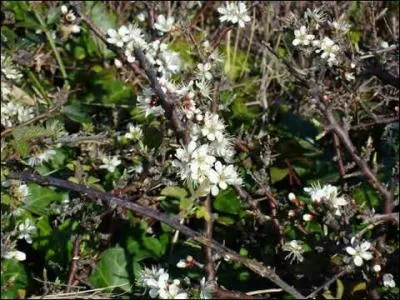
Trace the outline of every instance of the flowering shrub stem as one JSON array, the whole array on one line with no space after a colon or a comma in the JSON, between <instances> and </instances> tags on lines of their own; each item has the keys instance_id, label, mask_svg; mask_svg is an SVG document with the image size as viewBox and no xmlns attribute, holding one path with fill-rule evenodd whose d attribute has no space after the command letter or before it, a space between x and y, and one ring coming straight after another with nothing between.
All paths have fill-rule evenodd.
<instances>
[{"instance_id":1,"label":"flowering shrub stem","mask_svg":"<svg viewBox=\"0 0 400 300\"><path fill-rule=\"evenodd\" d=\"M34 182L43 185L48 185L57 187L81 193L93 198L101 199L111 204L115 204L121 207L130 209L141 215L152 218L169 225L189 237L204 245L213 249L224 257L241 263L262 277L267 278L297 299L306 299L301 293L284 281L270 268L261 263L256 260L247 258L213 240L209 239L199 232L195 231L184 225L180 224L178 218L172 218L165 214L142 206L137 204L115 196L111 194L102 192L92 189L80 184L76 184L69 181L47 176L42 176L25 172L19 173L10 173L7 179L14 179L29 182Z\"/></svg>"}]
</instances>

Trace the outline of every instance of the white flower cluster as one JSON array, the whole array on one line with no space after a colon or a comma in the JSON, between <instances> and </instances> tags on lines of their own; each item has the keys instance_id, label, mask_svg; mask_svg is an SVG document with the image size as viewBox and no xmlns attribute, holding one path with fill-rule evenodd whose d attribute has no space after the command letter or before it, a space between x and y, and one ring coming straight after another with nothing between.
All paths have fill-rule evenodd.
<instances>
[{"instance_id":1,"label":"white flower cluster","mask_svg":"<svg viewBox=\"0 0 400 300\"><path fill-rule=\"evenodd\" d=\"M337 65L339 63L338 56L340 49L338 45L334 41L328 37L324 37L323 39L319 40L315 39L315 35L309 33L307 28L303 25L299 29L294 31L295 39L291 42L295 46L311 46L315 48L315 53L321 54L321 58L327 61L329 66Z\"/></svg>"},{"instance_id":2,"label":"white flower cluster","mask_svg":"<svg viewBox=\"0 0 400 300\"><path fill-rule=\"evenodd\" d=\"M221 161L229 162L234 154L234 152L229 141L225 135L225 124L220 120L218 115L207 112L202 121L202 125L194 124L191 137L192 139L188 146L177 149L175 156L177 159L172 162L174 167L179 169L178 173L182 180L187 180L196 185L201 185L204 189L204 193L211 191L212 195L216 196L220 189L224 190L230 185L240 185L242 181L233 165L226 165Z\"/></svg>"},{"instance_id":3,"label":"white flower cluster","mask_svg":"<svg viewBox=\"0 0 400 300\"><path fill-rule=\"evenodd\" d=\"M387 273L382 276L383 284L385 287L394 288L396 285L396 281L395 283L394 278L392 274L388 273Z\"/></svg>"},{"instance_id":4,"label":"white flower cluster","mask_svg":"<svg viewBox=\"0 0 400 300\"><path fill-rule=\"evenodd\" d=\"M80 31L80 27L74 12L67 7L66 5L62 5L61 8L61 12L65 21L65 24L63 24L62 29L63 35L64 37L68 37L71 33L79 33Z\"/></svg>"},{"instance_id":5,"label":"white flower cluster","mask_svg":"<svg viewBox=\"0 0 400 300\"><path fill-rule=\"evenodd\" d=\"M5 56L6 55L1 55L1 72L6 78L10 80L19 81L22 77L23 76L20 71L16 68L12 62L11 57Z\"/></svg>"},{"instance_id":6,"label":"white flower cluster","mask_svg":"<svg viewBox=\"0 0 400 300\"><path fill-rule=\"evenodd\" d=\"M233 24L238 24L240 28L241 28L245 27L245 23L249 22L251 19L249 15L247 14L247 10L246 6L244 2L229 2L224 4L226 5L221 7L217 9L220 15L219 20L222 22L229 22Z\"/></svg>"},{"instance_id":7,"label":"white flower cluster","mask_svg":"<svg viewBox=\"0 0 400 300\"><path fill-rule=\"evenodd\" d=\"M28 107L16 102L3 102L2 100L1 105L1 124L5 127L12 127L13 125L27 121L33 118L34 116L34 110L32 107Z\"/></svg>"},{"instance_id":8,"label":"white flower cluster","mask_svg":"<svg viewBox=\"0 0 400 300\"><path fill-rule=\"evenodd\" d=\"M340 207L348 204L348 203L343 196L341 197L338 196L338 188L329 184L322 187L318 182L310 187L304 188L304 191L310 195L312 200L316 203L324 202L331 205L335 210L335 215L341 216Z\"/></svg>"},{"instance_id":9,"label":"white flower cluster","mask_svg":"<svg viewBox=\"0 0 400 300\"><path fill-rule=\"evenodd\" d=\"M15 259L19 261L23 261L26 260L26 254L24 252L17 250L11 250L2 252L2 254L1 256L6 259Z\"/></svg>"},{"instance_id":10,"label":"white flower cluster","mask_svg":"<svg viewBox=\"0 0 400 300\"><path fill-rule=\"evenodd\" d=\"M169 16L167 18L163 15L158 15L156 22L154 25L155 28L159 31L161 35L165 33L167 33L173 29L173 26L175 21L173 17Z\"/></svg>"},{"instance_id":11,"label":"white flower cluster","mask_svg":"<svg viewBox=\"0 0 400 300\"><path fill-rule=\"evenodd\" d=\"M143 136L143 132L139 125L136 126L132 124L128 124L127 127L128 131L124 136L126 139L135 141L139 141L141 140Z\"/></svg>"},{"instance_id":12,"label":"white flower cluster","mask_svg":"<svg viewBox=\"0 0 400 300\"><path fill-rule=\"evenodd\" d=\"M371 247L371 243L367 241L363 241L365 242L351 246L346 247L346 252L353 257L353 261L355 265L359 267L363 265L363 260L370 260L373 258L372 253L368 251ZM354 237L351 241L351 245L355 244Z\"/></svg>"},{"instance_id":13,"label":"white flower cluster","mask_svg":"<svg viewBox=\"0 0 400 300\"><path fill-rule=\"evenodd\" d=\"M151 298L170 299L188 299L188 293L183 290L180 285L180 281L176 279L172 280L169 279L169 274L164 269L153 266L151 269L145 267L143 271L139 275L138 280L138 284L141 286L149 289L149 295Z\"/></svg>"}]
</instances>

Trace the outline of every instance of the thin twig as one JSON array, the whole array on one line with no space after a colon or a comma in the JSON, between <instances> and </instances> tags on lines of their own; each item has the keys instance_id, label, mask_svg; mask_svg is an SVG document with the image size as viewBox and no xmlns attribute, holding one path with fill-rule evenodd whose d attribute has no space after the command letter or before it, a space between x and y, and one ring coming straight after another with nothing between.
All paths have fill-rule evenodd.
<instances>
[{"instance_id":1,"label":"thin twig","mask_svg":"<svg viewBox=\"0 0 400 300\"><path fill-rule=\"evenodd\" d=\"M346 268L334 276L319 287L313 292L306 297L308 299L313 298L322 290L327 288L334 282L342 276L351 271L352 269L347 267Z\"/></svg>"},{"instance_id":2,"label":"thin twig","mask_svg":"<svg viewBox=\"0 0 400 300\"><path fill-rule=\"evenodd\" d=\"M209 247L221 255L225 258L241 263L248 268L262 277L268 279L296 298L301 299L306 298L301 293L281 279L272 269L256 260L245 257L213 240L211 240L202 234L186 226L179 223L179 218L172 218L168 215L126 200L107 193L101 192L87 187L83 185L74 183L64 180L48 176L47 177L25 172L20 173L10 173L7 178L29 182L34 182L43 185L48 185L57 187L84 194L92 198L98 198L112 205L117 205L121 207L129 209L143 216L149 217L164 223L179 231L183 234L202 244Z\"/></svg>"},{"instance_id":3,"label":"thin twig","mask_svg":"<svg viewBox=\"0 0 400 300\"><path fill-rule=\"evenodd\" d=\"M80 243L81 239L79 235L75 238L73 245L73 249L72 254L71 264L68 276L67 286L66 290L67 294L71 290L77 269L80 249Z\"/></svg>"}]
</instances>

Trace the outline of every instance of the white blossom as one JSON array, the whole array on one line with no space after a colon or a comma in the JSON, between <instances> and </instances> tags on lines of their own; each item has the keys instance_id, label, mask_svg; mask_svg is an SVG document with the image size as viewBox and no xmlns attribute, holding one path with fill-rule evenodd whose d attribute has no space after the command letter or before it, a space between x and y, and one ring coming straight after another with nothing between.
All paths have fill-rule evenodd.
<instances>
[{"instance_id":1,"label":"white blossom","mask_svg":"<svg viewBox=\"0 0 400 300\"><path fill-rule=\"evenodd\" d=\"M19 81L23 76L19 70L15 67L11 59L11 57L3 55L1 55L1 73L8 79L12 80Z\"/></svg>"},{"instance_id":2,"label":"white blossom","mask_svg":"<svg viewBox=\"0 0 400 300\"><path fill-rule=\"evenodd\" d=\"M338 188L329 184L322 187L321 187L319 183L316 183L309 187L304 188L304 191L310 195L313 202L320 203L321 201L325 201L331 205L332 205L332 207L336 209L335 212L336 215L340 215L340 207L348 204L344 197L339 197L338 194Z\"/></svg>"},{"instance_id":3,"label":"white blossom","mask_svg":"<svg viewBox=\"0 0 400 300\"><path fill-rule=\"evenodd\" d=\"M359 267L363 264L363 260L370 260L373 258L372 254L369 250L371 246L371 242L365 241L360 244L356 245L354 248L350 246L346 247L346 252L352 256L353 256L353 261L355 265Z\"/></svg>"},{"instance_id":4,"label":"white blossom","mask_svg":"<svg viewBox=\"0 0 400 300\"><path fill-rule=\"evenodd\" d=\"M123 47L126 40L127 41L128 40L129 28L124 25L123 25L117 31L113 29L109 29L107 32L108 38L107 37L107 42L111 44L115 44L118 47Z\"/></svg>"},{"instance_id":5,"label":"white blossom","mask_svg":"<svg viewBox=\"0 0 400 300\"><path fill-rule=\"evenodd\" d=\"M295 38L292 43L295 46L301 45L306 46L310 45L311 41L314 40L315 36L311 34L308 34L307 29L305 26L301 26L299 30L294 30Z\"/></svg>"},{"instance_id":6,"label":"white blossom","mask_svg":"<svg viewBox=\"0 0 400 300\"><path fill-rule=\"evenodd\" d=\"M345 72L345 79L348 81L354 81L355 79L355 77L353 73L351 72Z\"/></svg>"},{"instance_id":7,"label":"white blossom","mask_svg":"<svg viewBox=\"0 0 400 300\"><path fill-rule=\"evenodd\" d=\"M241 28L245 27L245 23L249 22L251 19L249 15L247 14L247 10L246 6L244 2L230 2L226 3L225 2L225 6L220 7L217 9L220 15L219 20L222 22L229 22L233 24L238 24L240 28Z\"/></svg>"},{"instance_id":8,"label":"white blossom","mask_svg":"<svg viewBox=\"0 0 400 300\"><path fill-rule=\"evenodd\" d=\"M301 262L304 260L303 254L305 251L303 245L303 241L293 240L289 242L287 242L285 243L282 248L285 252L286 251L290 253L284 258L286 259L290 259L290 263L292 264L294 260Z\"/></svg>"},{"instance_id":9,"label":"white blossom","mask_svg":"<svg viewBox=\"0 0 400 300\"><path fill-rule=\"evenodd\" d=\"M322 52L321 57L323 59L327 60L327 61L329 65L330 66L338 64L337 55L340 49L338 45L332 40L328 37L324 37L324 38L319 44L320 49L316 49L316 53L318 53Z\"/></svg>"},{"instance_id":10,"label":"white blossom","mask_svg":"<svg viewBox=\"0 0 400 300\"><path fill-rule=\"evenodd\" d=\"M31 244L32 242L31 234L33 234L37 231L36 227L30 219L24 219L26 220L22 223L18 225L18 231L20 232L18 236L18 239L25 239L27 243Z\"/></svg>"},{"instance_id":11,"label":"white blossom","mask_svg":"<svg viewBox=\"0 0 400 300\"><path fill-rule=\"evenodd\" d=\"M155 28L159 31L163 33L166 33L170 31L173 27L175 21L173 17L169 16L167 18L163 15L158 15L156 23L154 25Z\"/></svg>"},{"instance_id":12,"label":"white blossom","mask_svg":"<svg viewBox=\"0 0 400 300\"><path fill-rule=\"evenodd\" d=\"M204 125L202 129L202 134L210 141L219 140L223 138L223 134L225 129L225 126L221 120L220 120L218 115L207 112L206 113L204 119Z\"/></svg>"},{"instance_id":13,"label":"white blossom","mask_svg":"<svg viewBox=\"0 0 400 300\"><path fill-rule=\"evenodd\" d=\"M351 28L350 24L347 23L341 20L337 20L339 21L334 21L330 24L336 31L340 31L344 33L347 33L350 29Z\"/></svg>"},{"instance_id":14,"label":"white blossom","mask_svg":"<svg viewBox=\"0 0 400 300\"><path fill-rule=\"evenodd\" d=\"M148 43L145 41L144 34L140 28L135 24L129 24L126 28L126 33L122 35L122 38L123 42L127 44L127 48L133 50L134 48L138 48L143 50L148 48ZM125 33L125 28L124 31Z\"/></svg>"},{"instance_id":15,"label":"white blossom","mask_svg":"<svg viewBox=\"0 0 400 300\"><path fill-rule=\"evenodd\" d=\"M44 163L49 161L56 153L56 151L51 149L48 149L40 153L32 155L28 160L28 164L33 167Z\"/></svg>"},{"instance_id":16,"label":"white blossom","mask_svg":"<svg viewBox=\"0 0 400 300\"><path fill-rule=\"evenodd\" d=\"M384 274L382 278L383 282L383 285L386 287L394 288L396 286L396 282L395 282L392 274L388 273Z\"/></svg>"},{"instance_id":17,"label":"white blossom","mask_svg":"<svg viewBox=\"0 0 400 300\"><path fill-rule=\"evenodd\" d=\"M4 251L6 252L2 253L2 257L6 259L15 259L19 261L23 261L26 260L26 254L24 252L16 250L12 250L10 251Z\"/></svg>"},{"instance_id":18,"label":"white blossom","mask_svg":"<svg viewBox=\"0 0 400 300\"><path fill-rule=\"evenodd\" d=\"M128 131L124 136L126 136L124 137L131 140L138 141L143 137L143 133L142 129L138 126L134 126L133 124L129 124L127 125Z\"/></svg>"},{"instance_id":19,"label":"white blossom","mask_svg":"<svg viewBox=\"0 0 400 300\"><path fill-rule=\"evenodd\" d=\"M214 166L214 169L210 169L208 176L210 181L212 185L211 188L211 192L213 196L217 195L220 189L224 190L230 185L241 185L242 181L238 174L233 165L229 165L227 166L223 165L220 161L217 161Z\"/></svg>"},{"instance_id":20,"label":"white blossom","mask_svg":"<svg viewBox=\"0 0 400 300\"><path fill-rule=\"evenodd\" d=\"M196 181L201 184L209 175L212 167L216 159L214 156L210 155L209 146L208 144L203 144L193 151L192 156L190 163L190 167L191 175L192 179Z\"/></svg>"},{"instance_id":21,"label":"white blossom","mask_svg":"<svg viewBox=\"0 0 400 300\"><path fill-rule=\"evenodd\" d=\"M378 273L379 272L381 271L381 266L377 264L373 266L373 271Z\"/></svg>"},{"instance_id":22,"label":"white blossom","mask_svg":"<svg viewBox=\"0 0 400 300\"><path fill-rule=\"evenodd\" d=\"M120 60L116 59L114 59L114 63L115 67L119 69L120 68L122 67L122 62Z\"/></svg>"},{"instance_id":23,"label":"white blossom","mask_svg":"<svg viewBox=\"0 0 400 300\"><path fill-rule=\"evenodd\" d=\"M200 80L210 80L212 79L212 75L211 72L209 72L211 69L211 64L209 63L204 63L206 64L199 63L197 66L198 72L197 70L197 75Z\"/></svg>"},{"instance_id":24,"label":"white blossom","mask_svg":"<svg viewBox=\"0 0 400 300\"><path fill-rule=\"evenodd\" d=\"M211 91L210 87L209 82L203 79L204 80L196 81L196 86L200 93L203 97L208 99L211 100Z\"/></svg>"},{"instance_id":25,"label":"white blossom","mask_svg":"<svg viewBox=\"0 0 400 300\"><path fill-rule=\"evenodd\" d=\"M102 169L106 169L111 173L115 171L116 167L120 165L121 164L121 160L119 160L117 156L111 156L113 157L107 156L103 156L102 159L103 164L98 167Z\"/></svg>"},{"instance_id":26,"label":"white blossom","mask_svg":"<svg viewBox=\"0 0 400 300\"><path fill-rule=\"evenodd\" d=\"M137 97L137 107L143 111L144 111L146 118L150 115L159 116L164 114L164 110L158 103L156 96L152 91L150 88L145 88L140 96Z\"/></svg>"}]
</instances>

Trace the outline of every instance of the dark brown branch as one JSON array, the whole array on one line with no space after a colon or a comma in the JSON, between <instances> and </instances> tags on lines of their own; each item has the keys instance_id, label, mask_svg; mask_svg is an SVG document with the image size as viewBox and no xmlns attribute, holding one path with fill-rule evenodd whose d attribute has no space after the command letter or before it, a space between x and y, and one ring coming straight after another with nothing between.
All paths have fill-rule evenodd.
<instances>
[{"instance_id":1,"label":"dark brown branch","mask_svg":"<svg viewBox=\"0 0 400 300\"><path fill-rule=\"evenodd\" d=\"M10 173L7 178L29 182L34 182L43 185L49 185L77 192L88 196L92 198L98 198L112 205L112 204L129 209L143 216L149 217L164 223L179 231L183 234L204 245L209 247L227 259L239 262L262 277L270 280L297 299L302 299L306 298L301 293L281 279L271 268L261 263L256 260L247 258L213 240L211 240L202 234L184 225L180 224L179 218L172 218L165 214L112 195L92 189L80 184L78 184L48 176L42 176L25 172L20 173Z\"/></svg>"}]
</instances>

